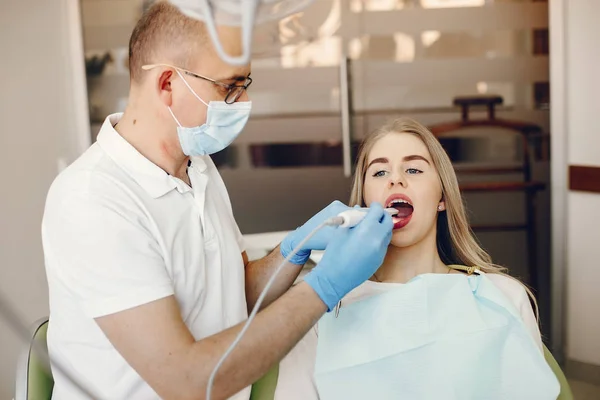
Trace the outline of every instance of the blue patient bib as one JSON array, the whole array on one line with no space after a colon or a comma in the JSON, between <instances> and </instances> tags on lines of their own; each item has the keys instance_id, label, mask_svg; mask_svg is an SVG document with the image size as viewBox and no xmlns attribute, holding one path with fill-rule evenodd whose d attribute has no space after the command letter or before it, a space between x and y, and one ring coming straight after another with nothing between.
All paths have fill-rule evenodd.
<instances>
[{"instance_id":1,"label":"blue patient bib","mask_svg":"<svg viewBox=\"0 0 600 400\"><path fill-rule=\"evenodd\" d=\"M328 313L318 323L319 332L315 370L315 379L321 400L506 400L545 400L556 399L560 391L559 383L514 306L496 286L485 275L439 274L425 274L389 291L342 307L337 318L335 313Z\"/></svg>"}]
</instances>

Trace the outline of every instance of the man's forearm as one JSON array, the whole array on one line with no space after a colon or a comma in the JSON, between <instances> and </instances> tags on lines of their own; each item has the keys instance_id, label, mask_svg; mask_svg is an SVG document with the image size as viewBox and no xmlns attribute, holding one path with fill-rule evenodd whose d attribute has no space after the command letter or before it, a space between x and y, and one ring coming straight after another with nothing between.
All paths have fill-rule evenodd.
<instances>
[{"instance_id":1,"label":"man's forearm","mask_svg":"<svg viewBox=\"0 0 600 400\"><path fill-rule=\"evenodd\" d=\"M245 285L248 310L253 308L260 294L270 278L277 268L285 259L282 255L278 246L274 251L261 259L248 263L245 270L246 285ZM286 292L294 282L298 276L303 266L290 263L287 263L278 276L268 293L262 305L263 308Z\"/></svg>"},{"instance_id":2,"label":"man's forearm","mask_svg":"<svg viewBox=\"0 0 600 400\"><path fill-rule=\"evenodd\" d=\"M305 283L301 283L286 293L279 299L258 314L241 341L228 358L218 372L213 389L213 399L224 399L252 384L262 376L276 363L284 357L318 320L325 312L327 308L315 292ZM184 397L192 399L204 399L208 378L219 359L237 336L242 327L241 324L195 343L185 359L185 367L181 371L190 381L186 386L193 389L194 393Z\"/></svg>"}]
</instances>

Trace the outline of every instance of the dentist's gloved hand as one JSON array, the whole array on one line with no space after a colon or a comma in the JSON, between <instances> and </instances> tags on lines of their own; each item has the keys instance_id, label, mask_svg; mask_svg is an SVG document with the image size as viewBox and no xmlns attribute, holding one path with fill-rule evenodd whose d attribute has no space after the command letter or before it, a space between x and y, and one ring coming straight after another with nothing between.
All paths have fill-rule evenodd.
<instances>
[{"instance_id":1,"label":"dentist's gloved hand","mask_svg":"<svg viewBox=\"0 0 600 400\"><path fill-rule=\"evenodd\" d=\"M287 235L282 242L280 246L280 252L285 259L300 243L307 236L318 226L328 219L351 208L338 201L335 201L319 212L303 225ZM303 265L307 261L310 256L312 250L325 250L329 242L336 231L335 227L326 226L320 229L290 260L293 264Z\"/></svg>"},{"instance_id":2,"label":"dentist's gloved hand","mask_svg":"<svg viewBox=\"0 0 600 400\"><path fill-rule=\"evenodd\" d=\"M313 289L327 306L329 311L349 292L372 276L382 264L392 236L393 224L391 216L385 212L382 206L373 202L368 213L361 223L352 228L338 228L336 233L328 245L321 261L304 279Z\"/></svg>"}]
</instances>

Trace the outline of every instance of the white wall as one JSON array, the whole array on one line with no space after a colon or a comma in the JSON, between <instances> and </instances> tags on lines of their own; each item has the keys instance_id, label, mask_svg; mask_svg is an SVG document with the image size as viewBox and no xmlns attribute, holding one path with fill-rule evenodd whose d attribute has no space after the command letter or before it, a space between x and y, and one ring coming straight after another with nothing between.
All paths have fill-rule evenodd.
<instances>
[{"instance_id":1,"label":"white wall","mask_svg":"<svg viewBox=\"0 0 600 400\"><path fill-rule=\"evenodd\" d=\"M565 356L570 359L600 366L600 321L598 317L600 270L600 194L567 191L565 176L569 165L584 165L600 167L600 135L597 118L600 113L600 75L597 67L600 62L600 47L597 40L600 35L600 8L597 0L580 0L570 1L556 0L552 3L551 18L552 43L551 52L552 84L553 146L553 182L555 186L553 194L554 210L553 214L555 259L554 266L558 272L555 276L556 291L560 292L561 278L566 278L566 327ZM559 272L564 267L565 273Z\"/></svg>"},{"instance_id":2,"label":"white wall","mask_svg":"<svg viewBox=\"0 0 600 400\"><path fill-rule=\"evenodd\" d=\"M570 359L600 365L600 320L597 307L600 306L600 292L597 287L600 280L600 245L600 195L570 192L568 196L568 217L567 334L567 354ZM567 102L568 161L570 165L588 165L600 167L600 135L597 118L600 113L600 78L598 67L600 63L600 47L597 42L600 35L600 7L597 0L570 1L566 10L567 22L566 48L567 52Z\"/></svg>"},{"instance_id":3,"label":"white wall","mask_svg":"<svg viewBox=\"0 0 600 400\"><path fill-rule=\"evenodd\" d=\"M28 324L48 313L48 298L40 236L40 226L46 192L58 169L59 159L70 163L88 143L89 133L85 87L85 77L77 0L2 0L0 7L0 75L3 83L0 92L0 167L3 177L3 186L0 204L0 293L9 298L23 320ZM18 353L23 343L0 315L0 399L10 399L13 395L15 367Z\"/></svg>"},{"instance_id":4,"label":"white wall","mask_svg":"<svg viewBox=\"0 0 600 400\"><path fill-rule=\"evenodd\" d=\"M599 244L600 236L600 195L588 193L570 193L568 197L569 207L568 216L567 307L567 338L566 355L570 359L600 366L600 321L598 309L600 302L600 293L597 286L600 281L600 248Z\"/></svg>"}]
</instances>

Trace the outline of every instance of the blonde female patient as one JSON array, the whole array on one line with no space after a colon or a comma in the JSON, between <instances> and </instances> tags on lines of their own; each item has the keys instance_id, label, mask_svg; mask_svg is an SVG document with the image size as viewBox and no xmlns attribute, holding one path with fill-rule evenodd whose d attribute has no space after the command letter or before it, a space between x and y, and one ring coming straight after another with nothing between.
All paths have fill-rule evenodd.
<instances>
[{"instance_id":1,"label":"blonde female patient","mask_svg":"<svg viewBox=\"0 0 600 400\"><path fill-rule=\"evenodd\" d=\"M372 133L365 140L359 152L350 205L368 206L374 202L397 209L392 240L383 263L371 279L347 295L337 307L322 318L317 325L281 362L275 398L279 400L424 399L464 400L495 399L556 399L560 390L558 382L544 359L541 337L532 303L537 307L532 295L523 284L505 274L505 269L492 263L489 255L479 246L470 229L451 161L436 138L422 125L410 119L398 119Z\"/></svg>"}]
</instances>

